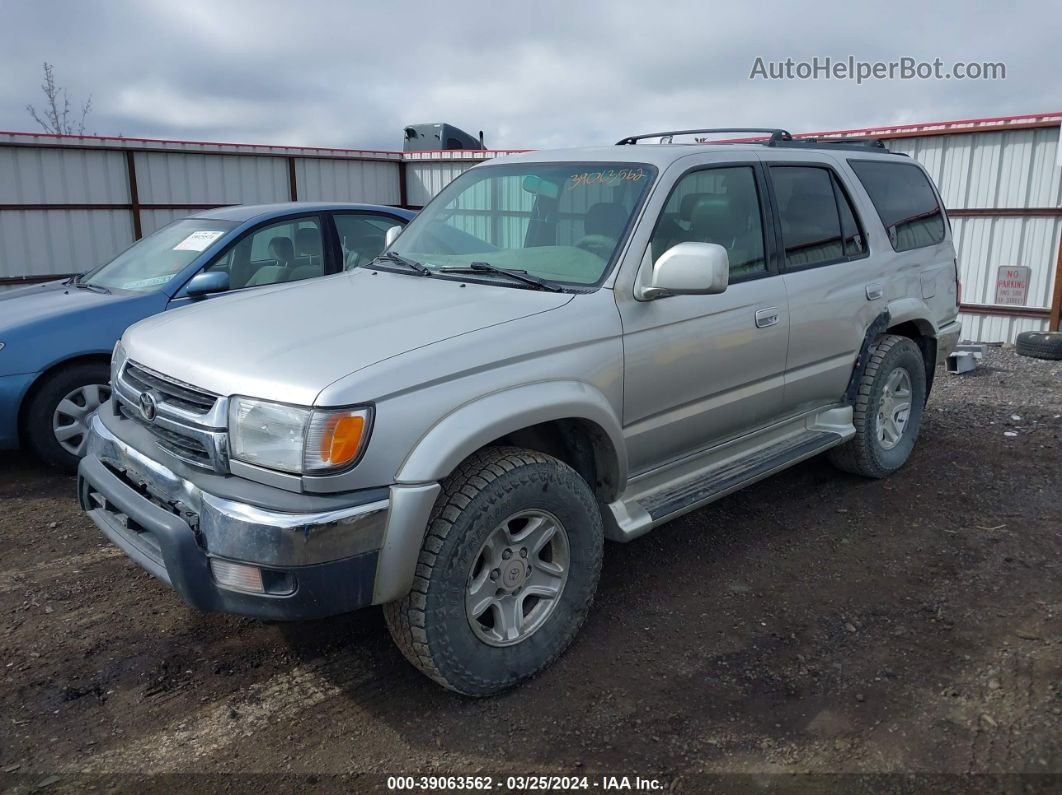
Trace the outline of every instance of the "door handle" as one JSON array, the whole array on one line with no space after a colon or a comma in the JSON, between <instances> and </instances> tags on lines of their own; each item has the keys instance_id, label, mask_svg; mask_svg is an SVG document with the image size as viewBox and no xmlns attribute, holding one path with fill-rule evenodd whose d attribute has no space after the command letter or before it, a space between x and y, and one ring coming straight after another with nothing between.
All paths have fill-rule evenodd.
<instances>
[{"instance_id":1,"label":"door handle","mask_svg":"<svg viewBox=\"0 0 1062 795\"><path fill-rule=\"evenodd\" d=\"M779 312L777 308L773 307L760 309L755 312L755 323L758 328L765 328L776 325L779 321Z\"/></svg>"},{"instance_id":2,"label":"door handle","mask_svg":"<svg viewBox=\"0 0 1062 795\"><path fill-rule=\"evenodd\" d=\"M883 286L879 283L871 283L866 286L866 294L867 300L876 300L882 298L883 294Z\"/></svg>"}]
</instances>

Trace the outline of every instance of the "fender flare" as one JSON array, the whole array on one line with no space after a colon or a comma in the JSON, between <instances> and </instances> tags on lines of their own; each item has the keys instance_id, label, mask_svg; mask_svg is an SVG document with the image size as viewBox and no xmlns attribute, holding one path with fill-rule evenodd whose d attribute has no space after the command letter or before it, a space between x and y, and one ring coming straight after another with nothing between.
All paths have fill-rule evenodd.
<instances>
[{"instance_id":1,"label":"fender flare","mask_svg":"<svg viewBox=\"0 0 1062 795\"><path fill-rule=\"evenodd\" d=\"M871 349L880 337L885 334L890 325L891 319L890 311L886 308L871 323L866 332L853 368L851 377L844 393L844 400L847 404L854 405L858 392L859 385L865 372Z\"/></svg>"},{"instance_id":2,"label":"fender flare","mask_svg":"<svg viewBox=\"0 0 1062 795\"><path fill-rule=\"evenodd\" d=\"M615 460L616 488L622 491L626 483L628 464L621 424L611 404L602 392L590 384L572 380L559 380L526 384L489 394L464 404L435 423L420 439L398 468L396 484L413 484L434 482L446 477L469 455L502 436L541 423L569 419L589 421L601 429L609 444Z\"/></svg>"}]
</instances>

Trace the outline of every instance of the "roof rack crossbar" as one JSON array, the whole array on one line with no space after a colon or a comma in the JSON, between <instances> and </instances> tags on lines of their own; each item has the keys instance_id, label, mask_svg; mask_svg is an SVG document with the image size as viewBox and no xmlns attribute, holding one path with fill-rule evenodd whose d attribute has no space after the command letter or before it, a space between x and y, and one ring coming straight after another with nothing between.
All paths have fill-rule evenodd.
<instances>
[{"instance_id":1,"label":"roof rack crossbar","mask_svg":"<svg viewBox=\"0 0 1062 795\"><path fill-rule=\"evenodd\" d=\"M904 153L891 152L880 139L864 137L807 137L776 143L778 147L793 148L799 148L803 147L816 148L844 149L858 151L872 150L878 152L900 155Z\"/></svg>"},{"instance_id":2,"label":"roof rack crossbar","mask_svg":"<svg viewBox=\"0 0 1062 795\"><path fill-rule=\"evenodd\" d=\"M775 143L792 140L792 136L788 131L778 128L707 128L703 129L696 129L659 132L629 136L618 141L616 145L633 145L642 140L654 138L670 138L678 135L701 134L719 134L752 133L768 136L767 145L774 145Z\"/></svg>"}]
</instances>

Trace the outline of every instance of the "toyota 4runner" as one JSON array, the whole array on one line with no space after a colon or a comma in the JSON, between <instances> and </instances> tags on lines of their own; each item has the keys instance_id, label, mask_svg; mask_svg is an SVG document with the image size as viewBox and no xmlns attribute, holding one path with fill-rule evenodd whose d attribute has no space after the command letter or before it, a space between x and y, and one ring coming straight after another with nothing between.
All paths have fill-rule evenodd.
<instances>
[{"instance_id":1,"label":"toyota 4runner","mask_svg":"<svg viewBox=\"0 0 1062 795\"><path fill-rule=\"evenodd\" d=\"M843 471L880 479L904 465L916 443L935 369L959 339L957 271L950 227L937 192L922 166L871 141L798 141L779 129L744 144L647 144L637 135L613 147L529 154L485 162L456 177L369 265L327 278L204 303L143 321L127 331L112 355L112 397L95 416L78 480L80 503L106 536L194 607L273 619L312 618L382 604L391 634L410 662L441 685L471 696L495 693L541 671L569 645L587 614L597 585L604 539L625 541L823 451Z\"/></svg>"}]
</instances>

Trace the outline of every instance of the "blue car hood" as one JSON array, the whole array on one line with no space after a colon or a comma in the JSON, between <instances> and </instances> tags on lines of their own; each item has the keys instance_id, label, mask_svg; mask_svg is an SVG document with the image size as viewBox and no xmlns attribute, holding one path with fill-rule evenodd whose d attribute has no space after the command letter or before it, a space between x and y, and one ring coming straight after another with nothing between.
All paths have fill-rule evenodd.
<instances>
[{"instance_id":1,"label":"blue car hood","mask_svg":"<svg viewBox=\"0 0 1062 795\"><path fill-rule=\"evenodd\" d=\"M29 323L44 323L59 316L88 311L97 311L99 308L142 298L143 294L119 293L105 294L59 282L44 284L0 292L0 340L3 333Z\"/></svg>"},{"instance_id":2,"label":"blue car hood","mask_svg":"<svg viewBox=\"0 0 1062 795\"><path fill-rule=\"evenodd\" d=\"M38 372L56 362L84 354L107 354L128 325L164 309L167 301L166 294L116 292L107 294L76 287L59 282L0 292L0 341L6 344L0 356L0 375Z\"/></svg>"}]
</instances>

